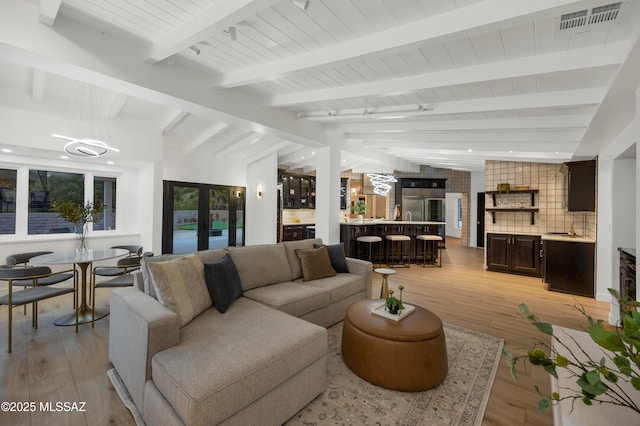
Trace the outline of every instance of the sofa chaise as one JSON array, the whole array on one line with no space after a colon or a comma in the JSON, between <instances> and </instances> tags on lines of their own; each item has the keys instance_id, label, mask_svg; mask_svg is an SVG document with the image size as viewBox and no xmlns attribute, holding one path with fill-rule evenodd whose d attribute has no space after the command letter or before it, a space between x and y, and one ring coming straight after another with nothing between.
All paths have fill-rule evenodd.
<instances>
[{"instance_id":1,"label":"sofa chaise","mask_svg":"<svg viewBox=\"0 0 640 426\"><path fill-rule=\"evenodd\" d=\"M325 247L319 238L300 241L203 251L184 256L165 255L145 259L135 277L136 286L114 290L111 294L109 355L118 379L128 392L141 419L148 425L282 424L325 390L327 374L327 327L343 320L347 306L358 300L371 297L372 266L369 262L348 258L338 256L338 266L347 270L315 279L307 279L317 265L326 263L326 252L331 252L331 267L339 245ZM212 267L231 263L237 273L242 295L236 298L221 313L219 295L212 299L200 289L202 281L226 279L227 275L206 275L219 270ZM166 283L171 289L169 293L162 287ZM175 301L180 301L182 307L176 308Z\"/></svg>"}]
</instances>

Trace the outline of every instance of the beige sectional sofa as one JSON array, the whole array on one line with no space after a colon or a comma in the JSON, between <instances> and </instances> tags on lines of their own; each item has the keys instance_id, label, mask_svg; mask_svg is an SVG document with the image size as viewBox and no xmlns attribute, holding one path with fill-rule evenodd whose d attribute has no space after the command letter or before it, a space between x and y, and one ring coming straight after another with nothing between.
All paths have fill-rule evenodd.
<instances>
[{"instance_id":1,"label":"beige sectional sofa","mask_svg":"<svg viewBox=\"0 0 640 426\"><path fill-rule=\"evenodd\" d=\"M308 250L323 243L319 238L293 242L198 252L203 264L215 262L228 254L238 271L243 293L223 314L212 305L180 328L178 314L156 300L153 277L148 268L148 262L170 262L177 256L160 256L147 259L136 277L136 287L113 290L111 297L109 355L119 379L131 397L142 420L148 425L281 424L325 390L327 371L327 327L342 320L347 306L355 301L371 297L371 263L347 258L348 273L303 282L303 271L295 249Z\"/></svg>"}]
</instances>

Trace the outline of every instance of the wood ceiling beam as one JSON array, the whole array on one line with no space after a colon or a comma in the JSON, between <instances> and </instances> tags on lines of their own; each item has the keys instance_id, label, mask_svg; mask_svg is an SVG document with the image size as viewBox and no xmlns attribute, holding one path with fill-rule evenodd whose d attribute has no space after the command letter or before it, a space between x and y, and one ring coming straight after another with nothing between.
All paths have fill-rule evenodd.
<instances>
[{"instance_id":1,"label":"wood ceiling beam","mask_svg":"<svg viewBox=\"0 0 640 426\"><path fill-rule=\"evenodd\" d=\"M459 142L466 143L470 142L487 143L536 143L540 141L573 142L578 142L582 136L584 132L583 130L554 130L550 131L513 131L505 132L456 132L412 133L347 133L345 137L349 140L378 141L384 141L391 142L400 141L421 142L425 143L432 142L441 142L446 143Z\"/></svg>"},{"instance_id":2,"label":"wood ceiling beam","mask_svg":"<svg viewBox=\"0 0 640 426\"><path fill-rule=\"evenodd\" d=\"M61 6L62 0L39 0L39 11L38 18L40 22L50 27L53 27L59 11Z\"/></svg>"},{"instance_id":3,"label":"wood ceiling beam","mask_svg":"<svg viewBox=\"0 0 640 426\"><path fill-rule=\"evenodd\" d=\"M467 130L505 130L528 129L585 129L589 124L592 116L588 114L574 114L572 115L525 117L492 119L444 120L434 121L394 122L391 131L389 123L380 122L368 123L356 123L332 124L327 127L347 133L358 133L379 132L383 133L402 132L458 131Z\"/></svg>"},{"instance_id":4,"label":"wood ceiling beam","mask_svg":"<svg viewBox=\"0 0 640 426\"><path fill-rule=\"evenodd\" d=\"M146 56L146 62L154 63L164 59L204 40L213 33L228 29L229 26L233 26L240 22L253 16L265 9L278 2L280 0L218 0L206 9L165 36L150 45Z\"/></svg>"},{"instance_id":5,"label":"wood ceiling beam","mask_svg":"<svg viewBox=\"0 0 640 426\"><path fill-rule=\"evenodd\" d=\"M273 96L264 100L263 104L270 106L289 106L373 96L388 96L392 94L412 92L423 90L433 90L447 87L554 73L596 68L617 67L625 61L629 48L629 42L618 42L579 49L519 58L510 60L415 75L404 77L318 90L304 91Z\"/></svg>"},{"instance_id":6,"label":"wood ceiling beam","mask_svg":"<svg viewBox=\"0 0 640 426\"><path fill-rule=\"evenodd\" d=\"M296 72L324 68L352 61L393 54L401 50L457 39L529 21L536 17L548 17L571 11L574 6L583 2L575 0L539 0L534 2L526 0L487 0L446 13L439 14L429 18L349 41L281 60L225 74L216 85L227 88L241 86L266 81Z\"/></svg>"},{"instance_id":7,"label":"wood ceiling beam","mask_svg":"<svg viewBox=\"0 0 640 426\"><path fill-rule=\"evenodd\" d=\"M161 124L161 128L164 134L173 128L183 119L188 115L188 112L183 111L178 109L173 109L164 119Z\"/></svg>"},{"instance_id":8,"label":"wood ceiling beam","mask_svg":"<svg viewBox=\"0 0 640 426\"><path fill-rule=\"evenodd\" d=\"M118 116L125 104L128 99L128 96L120 93L115 93L107 105L106 112L106 117L110 119L114 119Z\"/></svg>"}]
</instances>

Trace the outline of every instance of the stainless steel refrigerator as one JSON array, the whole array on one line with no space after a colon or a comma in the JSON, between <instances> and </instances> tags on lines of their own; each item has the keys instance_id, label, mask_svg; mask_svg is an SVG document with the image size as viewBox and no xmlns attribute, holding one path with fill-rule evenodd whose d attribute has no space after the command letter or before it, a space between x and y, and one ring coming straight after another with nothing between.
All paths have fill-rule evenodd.
<instances>
[{"instance_id":1,"label":"stainless steel refrigerator","mask_svg":"<svg viewBox=\"0 0 640 426\"><path fill-rule=\"evenodd\" d=\"M402 205L401 209L402 215L402 220L422 221L445 222L445 193L444 189L421 188L403 188L402 193Z\"/></svg>"}]
</instances>

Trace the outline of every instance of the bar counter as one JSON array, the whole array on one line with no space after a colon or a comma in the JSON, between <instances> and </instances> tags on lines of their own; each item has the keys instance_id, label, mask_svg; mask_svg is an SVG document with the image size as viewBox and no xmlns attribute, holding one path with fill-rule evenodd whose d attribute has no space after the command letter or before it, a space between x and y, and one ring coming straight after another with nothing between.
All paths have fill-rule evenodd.
<instances>
[{"instance_id":1,"label":"bar counter","mask_svg":"<svg viewBox=\"0 0 640 426\"><path fill-rule=\"evenodd\" d=\"M416 236L421 234L440 235L443 239L443 244L445 237L445 222L403 221L394 221L374 219L364 220L363 222L351 221L341 223L340 232L340 241L344 243L346 256L356 258L358 257L356 239L361 236L378 236L382 238L382 243L372 245L372 255L373 259L384 259L386 235L406 235L411 237L410 252L404 254L408 254L412 262L416 260L417 249L416 242ZM363 246L360 251L360 257L365 256L365 249Z\"/></svg>"}]
</instances>

